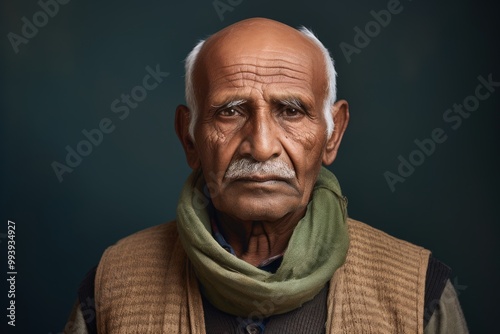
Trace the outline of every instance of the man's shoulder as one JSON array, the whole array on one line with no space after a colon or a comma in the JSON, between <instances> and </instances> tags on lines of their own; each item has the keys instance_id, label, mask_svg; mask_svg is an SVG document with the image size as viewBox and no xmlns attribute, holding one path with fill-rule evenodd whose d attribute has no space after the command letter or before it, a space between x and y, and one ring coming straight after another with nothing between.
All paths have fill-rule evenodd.
<instances>
[{"instance_id":1,"label":"man's shoulder","mask_svg":"<svg viewBox=\"0 0 500 334\"><path fill-rule=\"evenodd\" d=\"M350 238L353 239L353 238L357 241L362 239L363 241L373 243L380 243L393 246L396 246L396 250L401 250L405 249L414 251L419 252L425 250L424 248L420 246L402 239L397 238L377 228L360 221L351 218L347 218L348 225Z\"/></svg>"},{"instance_id":2,"label":"man's shoulder","mask_svg":"<svg viewBox=\"0 0 500 334\"><path fill-rule=\"evenodd\" d=\"M154 277L156 274L161 276L167 267L171 269L173 263L180 259L184 258L185 254L180 242L175 221L169 222L147 228L134 233L120 240L113 245L107 248L102 255L96 269L96 277L95 281L103 284L107 284L112 281L119 286L125 281L126 283L132 277Z\"/></svg>"},{"instance_id":3,"label":"man's shoulder","mask_svg":"<svg viewBox=\"0 0 500 334\"><path fill-rule=\"evenodd\" d=\"M114 244L108 247L101 256L100 267L105 262L111 262L116 263L121 262L125 263L132 262L141 262L141 258L151 257L160 254L166 255L171 252L176 245L178 240L177 226L174 220L169 222L147 228L134 233L119 240Z\"/></svg>"},{"instance_id":4,"label":"man's shoulder","mask_svg":"<svg viewBox=\"0 0 500 334\"><path fill-rule=\"evenodd\" d=\"M127 248L133 246L141 246L146 245L150 243L162 242L163 243L175 240L178 236L176 222L174 221L170 221L168 222L146 228L138 231L123 238L119 240L114 244L107 249L122 248Z\"/></svg>"},{"instance_id":5,"label":"man's shoulder","mask_svg":"<svg viewBox=\"0 0 500 334\"><path fill-rule=\"evenodd\" d=\"M420 267L420 275L425 274L424 305L424 324L428 323L437 306L437 303L440 299L444 289L449 280L451 270L448 266L432 256L430 251L414 244L392 236L376 228L359 221L348 218L348 223L351 240L354 239L357 246L355 250L351 251L351 255L360 253L360 249L366 250L369 254L369 264L380 260L381 258L386 259L381 264L385 271L390 272L397 268L403 268L413 257L415 260L414 265ZM409 272L411 272L411 267L409 267ZM419 255L416 257L411 255Z\"/></svg>"}]
</instances>

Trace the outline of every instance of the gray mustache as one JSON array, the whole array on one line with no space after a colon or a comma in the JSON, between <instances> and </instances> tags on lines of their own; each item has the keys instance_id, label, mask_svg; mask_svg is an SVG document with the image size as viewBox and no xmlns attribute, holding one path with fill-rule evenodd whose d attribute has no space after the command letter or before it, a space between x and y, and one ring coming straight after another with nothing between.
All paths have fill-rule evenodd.
<instances>
[{"instance_id":1,"label":"gray mustache","mask_svg":"<svg viewBox=\"0 0 500 334\"><path fill-rule=\"evenodd\" d=\"M258 162L248 159L241 159L232 162L229 167L225 175L226 178L232 179L236 179L245 177L260 176L266 176L266 175L278 177L286 179L294 178L296 175L294 170L284 162L280 160L270 160L263 162Z\"/></svg>"}]
</instances>

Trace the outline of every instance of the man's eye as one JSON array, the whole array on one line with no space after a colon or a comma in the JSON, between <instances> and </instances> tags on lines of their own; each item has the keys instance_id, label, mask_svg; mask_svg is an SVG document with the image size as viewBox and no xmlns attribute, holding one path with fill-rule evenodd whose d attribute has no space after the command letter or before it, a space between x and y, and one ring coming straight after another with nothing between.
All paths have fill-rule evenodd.
<instances>
[{"instance_id":1,"label":"man's eye","mask_svg":"<svg viewBox=\"0 0 500 334\"><path fill-rule=\"evenodd\" d=\"M283 116L288 117L296 117L302 114L300 110L296 108L287 107L283 109L282 114Z\"/></svg>"},{"instance_id":2,"label":"man's eye","mask_svg":"<svg viewBox=\"0 0 500 334\"><path fill-rule=\"evenodd\" d=\"M226 117L236 116L240 114L235 108L229 108L221 110L217 113L221 116Z\"/></svg>"}]
</instances>

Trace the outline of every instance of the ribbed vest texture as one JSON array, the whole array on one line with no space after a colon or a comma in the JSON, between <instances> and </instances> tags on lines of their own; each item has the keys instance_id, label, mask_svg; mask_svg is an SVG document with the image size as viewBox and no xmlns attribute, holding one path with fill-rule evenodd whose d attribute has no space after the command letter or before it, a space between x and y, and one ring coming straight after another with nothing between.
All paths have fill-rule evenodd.
<instances>
[{"instance_id":1,"label":"ribbed vest texture","mask_svg":"<svg viewBox=\"0 0 500 334\"><path fill-rule=\"evenodd\" d=\"M98 332L102 334L159 333L205 334L203 303L196 278L178 237L176 223L172 222L147 229L123 239L105 251L98 266L95 281L95 291ZM328 310L326 333L423 333L423 316L426 269L430 252L422 248L392 237L363 223L348 218L350 243L346 261L335 273L330 283L327 306Z\"/></svg>"},{"instance_id":2,"label":"ribbed vest texture","mask_svg":"<svg viewBox=\"0 0 500 334\"><path fill-rule=\"evenodd\" d=\"M381 231L360 222L349 220L349 228L350 244L346 260L343 266L336 271L330 283L330 289L328 302L329 308L327 327L333 333L423 333L423 327L425 284L425 279L430 252L425 249L395 238Z\"/></svg>"},{"instance_id":3,"label":"ribbed vest texture","mask_svg":"<svg viewBox=\"0 0 500 334\"><path fill-rule=\"evenodd\" d=\"M198 284L179 239L175 223L167 223L141 231L123 239L105 251L97 268L95 282L96 314L98 333L115 333L126 334L130 333L151 334L165 333L198 334L205 333L202 300L198 288Z\"/></svg>"}]
</instances>

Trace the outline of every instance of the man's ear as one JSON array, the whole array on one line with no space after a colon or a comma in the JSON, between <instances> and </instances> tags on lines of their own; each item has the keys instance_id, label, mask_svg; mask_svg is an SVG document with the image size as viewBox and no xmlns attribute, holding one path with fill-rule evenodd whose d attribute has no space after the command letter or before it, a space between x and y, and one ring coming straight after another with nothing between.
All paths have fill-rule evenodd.
<instances>
[{"instance_id":1,"label":"man's ear","mask_svg":"<svg viewBox=\"0 0 500 334\"><path fill-rule=\"evenodd\" d=\"M193 169L198 169L200 166L200 162L198 154L192 138L189 133L189 125L190 121L191 113L187 106L183 105L179 105L176 109L175 120L175 127L176 133L184 149L188 165Z\"/></svg>"},{"instance_id":2,"label":"man's ear","mask_svg":"<svg viewBox=\"0 0 500 334\"><path fill-rule=\"evenodd\" d=\"M334 124L334 130L330 137L327 141L323 155L322 161L324 165L329 165L335 160L341 140L346 129L348 124L349 118L349 106L347 100L338 100L332 107L331 111L332 113Z\"/></svg>"}]
</instances>

